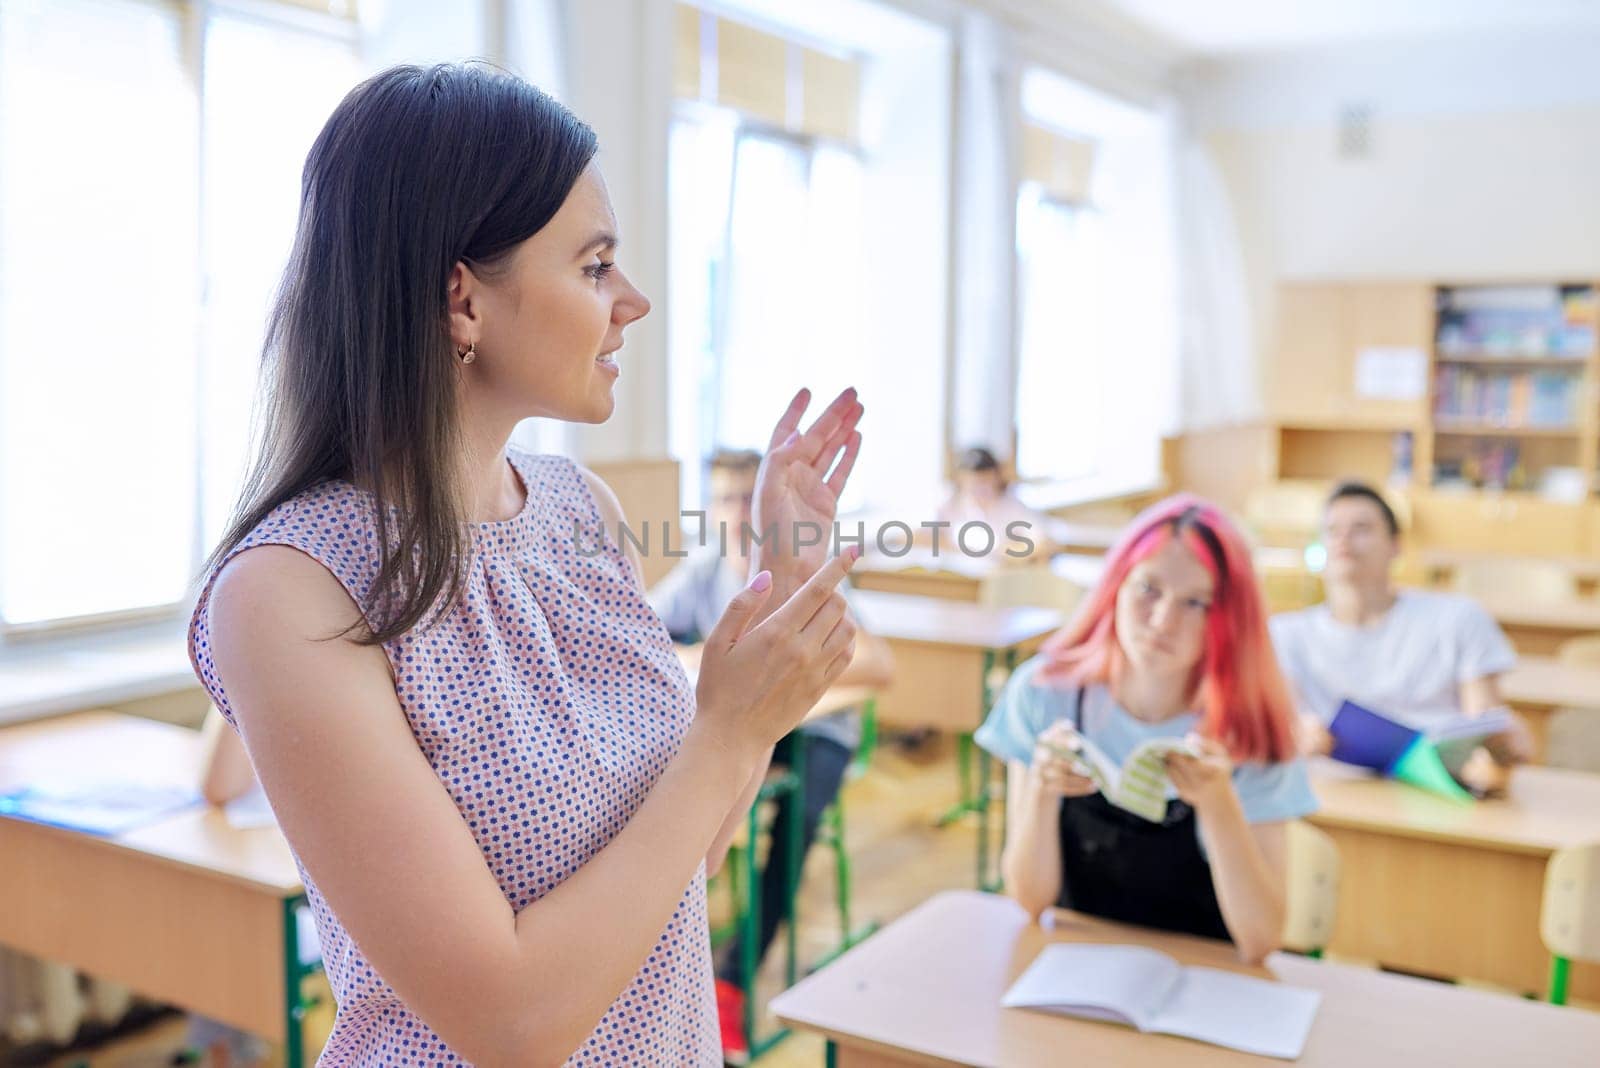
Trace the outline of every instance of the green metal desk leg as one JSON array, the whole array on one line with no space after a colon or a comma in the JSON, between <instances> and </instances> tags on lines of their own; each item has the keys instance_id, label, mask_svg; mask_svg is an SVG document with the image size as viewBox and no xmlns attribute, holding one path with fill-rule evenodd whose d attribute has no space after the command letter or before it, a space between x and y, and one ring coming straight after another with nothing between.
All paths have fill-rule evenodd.
<instances>
[{"instance_id":1,"label":"green metal desk leg","mask_svg":"<svg viewBox=\"0 0 1600 1068\"><path fill-rule=\"evenodd\" d=\"M960 798L956 805L945 812L936 823L942 827L959 820L969 814L981 812L985 798L973 789L973 767L975 748L972 732L962 732L958 737L958 770L960 785ZM989 707L989 689L988 678L995 665L995 654L993 650L984 650L980 699L982 712L986 717Z\"/></svg>"},{"instance_id":2,"label":"green metal desk leg","mask_svg":"<svg viewBox=\"0 0 1600 1068\"><path fill-rule=\"evenodd\" d=\"M1553 956L1552 961L1552 967L1550 985L1550 1003L1557 1005L1565 1005L1567 1001L1569 974L1570 970L1570 959L1560 956Z\"/></svg>"},{"instance_id":3,"label":"green metal desk leg","mask_svg":"<svg viewBox=\"0 0 1600 1068\"><path fill-rule=\"evenodd\" d=\"M755 1002L756 973L757 969L756 944L759 937L761 904L759 873L756 862L759 827L758 812L759 798L752 804L747 815L747 840L742 859L744 871L742 880L746 893L739 919L739 974L744 995L743 1016L744 1032L747 1042L752 1044L756 1019Z\"/></svg>"},{"instance_id":4,"label":"green metal desk leg","mask_svg":"<svg viewBox=\"0 0 1600 1068\"><path fill-rule=\"evenodd\" d=\"M980 837L980 873L979 888L989 892L998 892L1004 885L998 871L998 861L990 862L986 846L990 819L989 812L992 800L989 778L991 756L980 748L980 777L982 781L982 811L980 817L983 821ZM989 680L991 671L985 671L984 699L985 720L994 706L998 696ZM1007 825L1008 813L1002 795L996 853L1003 849ZM1013 648L1006 651L1003 658L1006 679L1010 678L1016 669L1017 651Z\"/></svg>"},{"instance_id":5,"label":"green metal desk leg","mask_svg":"<svg viewBox=\"0 0 1600 1068\"><path fill-rule=\"evenodd\" d=\"M299 908L306 900L304 895L286 899L283 904L284 1003L285 1009L284 1032L284 1061L286 1068L303 1068L305 1054L302 1022L310 1003L304 998L303 979L316 969L308 969L300 960L299 931Z\"/></svg>"}]
</instances>

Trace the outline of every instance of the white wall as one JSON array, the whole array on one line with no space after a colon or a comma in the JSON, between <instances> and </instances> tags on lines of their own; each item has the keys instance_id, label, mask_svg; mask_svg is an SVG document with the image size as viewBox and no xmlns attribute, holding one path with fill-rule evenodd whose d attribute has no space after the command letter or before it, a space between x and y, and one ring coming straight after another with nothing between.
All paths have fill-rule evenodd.
<instances>
[{"instance_id":1,"label":"white wall","mask_svg":"<svg viewBox=\"0 0 1600 1068\"><path fill-rule=\"evenodd\" d=\"M1600 61L1600 34L1538 32L1360 45L1232 62L1190 72L1185 89L1190 134L1182 170L1188 268L1206 290L1209 314L1225 319L1242 301L1249 313L1210 332L1207 351L1189 354L1185 412L1187 425L1198 426L1259 414L1254 370L1272 342L1276 286L1284 279L1600 277ZM1366 158L1342 159L1337 152L1338 115L1350 103L1371 108L1371 150Z\"/></svg>"}]
</instances>

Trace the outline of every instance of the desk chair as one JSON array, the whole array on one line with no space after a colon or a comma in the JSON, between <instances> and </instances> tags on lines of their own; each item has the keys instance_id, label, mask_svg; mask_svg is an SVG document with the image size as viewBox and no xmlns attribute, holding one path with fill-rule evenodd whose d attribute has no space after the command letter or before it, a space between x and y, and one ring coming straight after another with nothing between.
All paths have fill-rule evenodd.
<instances>
[{"instance_id":1,"label":"desk chair","mask_svg":"<svg viewBox=\"0 0 1600 1068\"><path fill-rule=\"evenodd\" d=\"M879 925L872 920L858 929L852 924L852 874L845 829L845 799L842 791L824 812L818 840L834 852L836 877L836 905L838 910L841 936L839 945L819 962L818 967L829 962L876 931ZM877 740L876 699L869 699L861 707L861 741L846 773L846 783L860 778L869 767Z\"/></svg>"},{"instance_id":2,"label":"desk chair","mask_svg":"<svg viewBox=\"0 0 1600 1068\"><path fill-rule=\"evenodd\" d=\"M1332 937L1337 915L1340 857L1337 846L1330 836L1306 822L1297 820L1287 826L1288 866L1287 911L1283 941L1284 948L1318 959Z\"/></svg>"},{"instance_id":3,"label":"desk chair","mask_svg":"<svg viewBox=\"0 0 1600 1068\"><path fill-rule=\"evenodd\" d=\"M1569 971L1572 960L1600 963L1600 842L1556 851L1547 863L1540 923L1542 941L1553 956L1548 1001L1558 1005L1566 1003Z\"/></svg>"},{"instance_id":4,"label":"desk chair","mask_svg":"<svg viewBox=\"0 0 1600 1068\"><path fill-rule=\"evenodd\" d=\"M1591 710L1559 709L1550 718L1547 728L1544 763L1551 766L1600 774L1600 717ZM1577 666L1600 666L1600 634L1569 639L1561 645L1557 654L1562 663Z\"/></svg>"},{"instance_id":5,"label":"desk chair","mask_svg":"<svg viewBox=\"0 0 1600 1068\"><path fill-rule=\"evenodd\" d=\"M1085 586L1057 573L1049 562L1000 569L985 578L979 602L989 607L1041 607L1054 609L1069 619L1087 590Z\"/></svg>"},{"instance_id":6,"label":"desk chair","mask_svg":"<svg viewBox=\"0 0 1600 1068\"><path fill-rule=\"evenodd\" d=\"M1253 532L1262 544L1301 548L1314 539L1321 522L1329 484L1318 481L1282 480L1254 488L1247 495L1242 512L1245 525Z\"/></svg>"},{"instance_id":7,"label":"desk chair","mask_svg":"<svg viewBox=\"0 0 1600 1068\"><path fill-rule=\"evenodd\" d=\"M760 869L756 862L757 845L764 833L770 838L770 825L762 826L761 813L767 802L792 806L788 842L769 841L768 850L791 849L789 867L794 879L785 892L785 986L793 986L799 977L795 904L804 859L800 850L801 811L804 805L805 745L795 745L786 771L770 773L730 849L724 866L733 920L711 932L713 947L723 946L736 932L740 935L740 982L744 995L744 1029L752 1062L784 1039L791 1033L785 1028L757 1037L756 979L760 966L754 955L760 928ZM876 931L876 922L854 929L851 914L851 870L845 832L844 801L842 793L823 813L817 841L835 851L837 904L841 927L841 942L818 963L824 965ZM859 777L867 769L877 742L876 700L868 700L861 706L862 730L860 745L846 772L846 782Z\"/></svg>"},{"instance_id":8,"label":"desk chair","mask_svg":"<svg viewBox=\"0 0 1600 1068\"><path fill-rule=\"evenodd\" d=\"M1456 570L1455 591L1471 597L1490 598L1512 596L1528 601L1562 601L1576 596L1577 586L1570 572L1559 564L1544 560L1513 558L1485 558L1465 562Z\"/></svg>"}]
</instances>

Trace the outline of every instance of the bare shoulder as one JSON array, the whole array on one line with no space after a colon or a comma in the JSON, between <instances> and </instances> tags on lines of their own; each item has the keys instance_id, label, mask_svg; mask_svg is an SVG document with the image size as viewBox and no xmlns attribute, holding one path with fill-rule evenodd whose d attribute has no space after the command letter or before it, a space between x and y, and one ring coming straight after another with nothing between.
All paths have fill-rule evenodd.
<instances>
[{"instance_id":1,"label":"bare shoulder","mask_svg":"<svg viewBox=\"0 0 1600 1068\"><path fill-rule=\"evenodd\" d=\"M606 535L611 539L620 540L625 555L632 565L636 579L642 588L644 570L637 548L630 540L621 537L620 533L626 522L622 506L612 489L596 474L581 464L574 464L594 497Z\"/></svg>"},{"instance_id":2,"label":"bare shoulder","mask_svg":"<svg viewBox=\"0 0 1600 1068\"><path fill-rule=\"evenodd\" d=\"M231 695L278 691L295 678L303 679L313 668L325 671L341 665L380 668L387 674L387 658L380 648L337 637L362 620L361 611L335 576L314 559L296 549L281 545L260 545L240 553L222 568L212 588L209 604L212 655Z\"/></svg>"},{"instance_id":3,"label":"bare shoulder","mask_svg":"<svg viewBox=\"0 0 1600 1068\"><path fill-rule=\"evenodd\" d=\"M341 630L360 618L359 609L333 574L313 558L290 546L270 544L250 548L231 559L220 571L210 593L209 608L214 631L240 630L258 637L291 623L292 629L334 627Z\"/></svg>"},{"instance_id":4,"label":"bare shoulder","mask_svg":"<svg viewBox=\"0 0 1600 1068\"><path fill-rule=\"evenodd\" d=\"M575 463L575 467L587 485L594 497L602 518L609 528L625 519L620 501L606 482L584 465Z\"/></svg>"}]
</instances>

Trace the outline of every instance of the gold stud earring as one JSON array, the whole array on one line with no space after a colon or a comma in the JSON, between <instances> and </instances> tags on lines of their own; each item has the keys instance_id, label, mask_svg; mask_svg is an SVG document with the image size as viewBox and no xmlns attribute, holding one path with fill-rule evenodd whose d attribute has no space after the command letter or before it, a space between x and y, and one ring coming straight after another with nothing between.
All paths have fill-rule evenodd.
<instances>
[{"instance_id":1,"label":"gold stud earring","mask_svg":"<svg viewBox=\"0 0 1600 1068\"><path fill-rule=\"evenodd\" d=\"M470 343L465 351L458 351L458 356L463 364L469 364L475 361L477 357L475 341Z\"/></svg>"}]
</instances>

